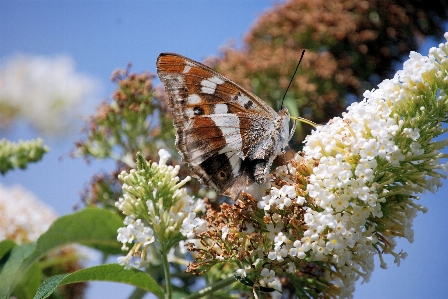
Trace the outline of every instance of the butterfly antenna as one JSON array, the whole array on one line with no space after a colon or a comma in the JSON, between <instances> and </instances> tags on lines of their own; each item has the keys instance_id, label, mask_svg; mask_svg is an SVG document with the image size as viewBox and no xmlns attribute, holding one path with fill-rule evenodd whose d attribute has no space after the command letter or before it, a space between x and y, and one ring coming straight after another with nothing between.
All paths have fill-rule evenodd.
<instances>
[{"instance_id":1,"label":"butterfly antenna","mask_svg":"<svg viewBox=\"0 0 448 299\"><path fill-rule=\"evenodd\" d=\"M283 108L283 103L286 95L293 81L295 75L301 62L305 52L305 50L303 50L299 61L297 65L293 75L285 92L283 97L281 107L281 111Z\"/></svg>"}]
</instances>

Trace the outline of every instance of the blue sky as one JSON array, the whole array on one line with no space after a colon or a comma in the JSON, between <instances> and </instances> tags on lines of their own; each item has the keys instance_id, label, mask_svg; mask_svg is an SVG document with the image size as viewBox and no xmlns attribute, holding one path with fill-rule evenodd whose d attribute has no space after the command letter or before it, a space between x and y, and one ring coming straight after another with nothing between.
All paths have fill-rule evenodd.
<instances>
[{"instance_id":1,"label":"blue sky","mask_svg":"<svg viewBox=\"0 0 448 299\"><path fill-rule=\"evenodd\" d=\"M271 7L274 2L261 0L223 1L18 1L0 1L0 60L17 53L50 57L63 54L71 56L76 63L76 70L99 79L98 97L85 103L89 112L113 91L113 86L109 81L112 71L126 66L131 61L135 72L146 70L155 73L155 61L160 52L175 52L199 61L210 55L217 54L220 47L233 40L240 44L243 36L261 13ZM444 186L434 195L430 194L422 195L420 203L430 208L428 213L418 215L414 222L415 240L413 244L400 240L397 246L410 254L398 268L391 259L387 259L390 269L383 270L377 265L369 284L358 285L354 298L444 298L448 292L448 277L447 238L448 218L445 214L448 208L447 197L448 187ZM58 139L45 139L51 150L41 163L31 165L26 171L16 170L0 178L1 183L9 186L19 184L36 194L39 198L53 207L59 215L71 213L73 205L79 202L79 193L87 184L92 174L112 168L112 164L107 162L97 162L87 165L80 159L71 159L68 154L74 143L81 135L73 133ZM88 298L126 298L133 288L111 283L93 283L88 292ZM0 132L10 140L34 138L38 136L35 130L24 124L18 123L8 132ZM423 55L427 54L429 43L420 50Z\"/></svg>"}]
</instances>

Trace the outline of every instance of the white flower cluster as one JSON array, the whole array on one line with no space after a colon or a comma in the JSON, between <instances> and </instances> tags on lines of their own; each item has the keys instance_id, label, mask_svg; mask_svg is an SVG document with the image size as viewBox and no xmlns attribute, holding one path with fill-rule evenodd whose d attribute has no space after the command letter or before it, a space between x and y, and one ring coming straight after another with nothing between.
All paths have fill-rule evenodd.
<instances>
[{"instance_id":1,"label":"white flower cluster","mask_svg":"<svg viewBox=\"0 0 448 299\"><path fill-rule=\"evenodd\" d=\"M188 217L183 220L182 225L181 233L186 237L189 239L194 239L194 236L206 230L207 229L206 224L207 224L205 220L201 218L197 218L196 216L196 212L190 212L189 214L188 212Z\"/></svg>"},{"instance_id":2,"label":"white flower cluster","mask_svg":"<svg viewBox=\"0 0 448 299\"><path fill-rule=\"evenodd\" d=\"M139 268L148 266L148 259L151 255L149 245L156 241L169 243L170 239L177 239L180 233L184 232L184 223L197 208L203 207L203 200L196 200L188 195L183 185L192 178L188 177L181 181L178 176L179 166L170 166L165 164L171 156L166 150L162 149L158 152L160 157L159 163L153 162L147 171L151 173L151 177L148 179L144 170L131 170L130 173L123 172L118 176L123 183L123 197L116 203L116 207L127 216L124 222L127 226L119 229L117 240L123 243L123 250L128 250L127 244L134 244L127 256L119 257L118 263L128 269L132 266ZM137 252L141 260L133 260Z\"/></svg>"},{"instance_id":3,"label":"white flower cluster","mask_svg":"<svg viewBox=\"0 0 448 299\"><path fill-rule=\"evenodd\" d=\"M0 106L17 114L16 116L21 117L30 122L43 133L51 134L64 133L78 120L82 105L88 97L93 97L100 82L91 76L75 72L73 59L68 56L60 56L52 58L35 56L15 55L3 61L0 67ZM8 115L4 115L0 112L1 119L0 126Z\"/></svg>"},{"instance_id":4,"label":"white flower cluster","mask_svg":"<svg viewBox=\"0 0 448 299\"><path fill-rule=\"evenodd\" d=\"M411 202L409 196L440 186L440 175L434 170L446 168L439 165L440 149L447 145L447 141L430 143L432 138L442 133L441 125L434 126L429 116L439 113L443 117L431 119L446 119L447 109L445 92L448 88L448 42L431 49L428 57L412 52L409 60L405 62L403 70L397 72L393 79L383 81L376 90L364 92L365 99L361 102L352 104L342 118L335 118L326 125L319 127L305 140L304 155L295 155L296 162L308 164L312 170L306 189L308 200L304 207L305 198L296 195L294 184L284 186L280 189L272 187L269 195L261 198L257 207L269 211L273 205L281 210L295 202L303 206L305 231L300 239L289 239L288 235L273 226L270 234L274 247L267 257L272 260L282 261L287 257L305 258L309 261L332 261L350 281L338 281L349 292L359 273L367 281L373 269L373 258L378 242L376 226L371 222L382 217L383 222L393 218L395 223L401 224L404 238L413 241L412 220L418 210L425 211ZM397 194L408 197L395 213L393 209L390 215L383 215L382 205L388 204L388 199ZM296 171L291 164L277 169L277 175L283 175L286 182L291 181ZM394 255L398 264L406 255L383 250ZM383 235L389 245L395 246L394 236Z\"/></svg>"},{"instance_id":5,"label":"white flower cluster","mask_svg":"<svg viewBox=\"0 0 448 299\"><path fill-rule=\"evenodd\" d=\"M133 255L122 256L118 258L118 264L125 266L125 269L130 269L132 265L137 268L147 267L148 261L142 256L147 254L146 249L147 251L148 246L155 241L154 232L151 227L146 226L142 223L141 219L136 220L131 216L127 216L124 221L127 226L118 229L118 233L117 240L123 244L122 250L129 250L125 243L134 243L135 240L138 245L135 249L139 249L141 246L145 251L141 253L142 258L138 260L133 260Z\"/></svg>"},{"instance_id":6,"label":"white flower cluster","mask_svg":"<svg viewBox=\"0 0 448 299\"><path fill-rule=\"evenodd\" d=\"M46 231L56 218L55 212L49 207L45 205L39 200L33 194L19 186L10 187L6 187L0 184L0 241L8 239L20 244L32 242L36 241L40 235Z\"/></svg>"},{"instance_id":7,"label":"white flower cluster","mask_svg":"<svg viewBox=\"0 0 448 299\"><path fill-rule=\"evenodd\" d=\"M175 209L175 213L180 212L177 210L187 209L192 200L182 187L186 183L192 178L188 176L180 182L178 175L180 166L176 165L175 167L165 164L171 156L168 151L161 149L158 154L160 158L159 163L154 161L150 167L154 172L153 176L149 182L145 181L145 177L136 170L132 169L129 174L124 171L119 174L119 179L124 182L122 187L123 191L123 198L121 198L115 203L116 207L126 215L135 215L142 211L140 209L142 202L146 204L153 221L159 222L161 213L165 212L164 207L168 206L160 196L161 192L166 191L170 192L173 197L181 200L173 200L173 204L178 204L178 209ZM143 199L140 195L148 197Z\"/></svg>"},{"instance_id":8,"label":"white flower cluster","mask_svg":"<svg viewBox=\"0 0 448 299\"><path fill-rule=\"evenodd\" d=\"M267 211L270 209L271 205L276 205L279 209L283 209L290 206L292 202L296 197L295 187L286 185L280 189L272 188L270 194L261 198L263 199L257 203L258 208L263 209ZM303 198L299 198L300 201Z\"/></svg>"}]
</instances>

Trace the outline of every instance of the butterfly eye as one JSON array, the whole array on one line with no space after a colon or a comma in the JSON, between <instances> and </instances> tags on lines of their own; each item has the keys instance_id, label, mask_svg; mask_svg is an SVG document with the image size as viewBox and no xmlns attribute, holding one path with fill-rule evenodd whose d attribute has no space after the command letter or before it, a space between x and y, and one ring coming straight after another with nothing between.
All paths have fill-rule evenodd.
<instances>
[{"instance_id":1,"label":"butterfly eye","mask_svg":"<svg viewBox=\"0 0 448 299\"><path fill-rule=\"evenodd\" d=\"M205 113L203 108L197 106L193 108L194 115L197 116L204 115L204 113Z\"/></svg>"}]
</instances>

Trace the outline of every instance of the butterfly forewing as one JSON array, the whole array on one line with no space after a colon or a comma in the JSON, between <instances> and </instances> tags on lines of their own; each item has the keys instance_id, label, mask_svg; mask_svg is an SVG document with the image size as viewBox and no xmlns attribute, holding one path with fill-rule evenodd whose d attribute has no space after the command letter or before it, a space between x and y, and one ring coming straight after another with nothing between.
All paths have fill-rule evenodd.
<instances>
[{"instance_id":1,"label":"butterfly forewing","mask_svg":"<svg viewBox=\"0 0 448 299\"><path fill-rule=\"evenodd\" d=\"M192 167L194 174L204 183L215 188L220 192L229 194L228 189L235 189L229 193L233 196L239 193L246 183L254 179L254 173L258 167L265 172L277 154L279 123L283 118L260 99L225 77L204 65L177 54L161 53L157 61L157 68L158 74L165 87L174 116L174 123L176 130L176 145L184 161L188 162Z\"/></svg>"}]
</instances>

